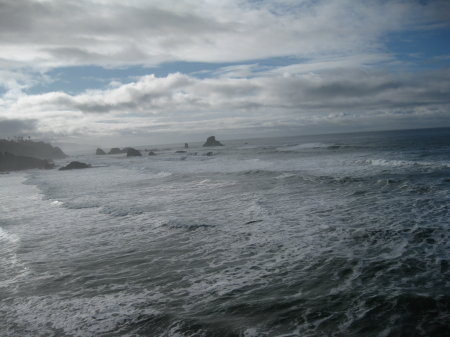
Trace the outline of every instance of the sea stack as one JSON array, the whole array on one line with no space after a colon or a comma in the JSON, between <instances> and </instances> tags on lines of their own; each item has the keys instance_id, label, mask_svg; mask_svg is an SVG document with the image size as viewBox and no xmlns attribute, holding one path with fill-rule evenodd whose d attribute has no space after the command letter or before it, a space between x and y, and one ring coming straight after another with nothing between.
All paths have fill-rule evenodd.
<instances>
[{"instance_id":1,"label":"sea stack","mask_svg":"<svg viewBox=\"0 0 450 337\"><path fill-rule=\"evenodd\" d=\"M90 168L91 166L92 165L76 161L73 161L69 163L69 164L65 166L60 168L59 170L64 170L81 169Z\"/></svg>"},{"instance_id":2,"label":"sea stack","mask_svg":"<svg viewBox=\"0 0 450 337\"><path fill-rule=\"evenodd\" d=\"M215 137L216 136L211 136L207 138L207 140L203 146L206 147L223 146L223 144L216 140Z\"/></svg>"},{"instance_id":3,"label":"sea stack","mask_svg":"<svg viewBox=\"0 0 450 337\"><path fill-rule=\"evenodd\" d=\"M105 150L104 152L101 148L97 148L96 153L96 155L106 155Z\"/></svg>"},{"instance_id":4,"label":"sea stack","mask_svg":"<svg viewBox=\"0 0 450 337\"><path fill-rule=\"evenodd\" d=\"M111 148L111 149L108 154L120 154L125 152L127 151L124 151L119 148Z\"/></svg>"},{"instance_id":5,"label":"sea stack","mask_svg":"<svg viewBox=\"0 0 450 337\"><path fill-rule=\"evenodd\" d=\"M138 156L142 156L141 152L135 149L130 147L131 148L127 148L127 157Z\"/></svg>"}]
</instances>

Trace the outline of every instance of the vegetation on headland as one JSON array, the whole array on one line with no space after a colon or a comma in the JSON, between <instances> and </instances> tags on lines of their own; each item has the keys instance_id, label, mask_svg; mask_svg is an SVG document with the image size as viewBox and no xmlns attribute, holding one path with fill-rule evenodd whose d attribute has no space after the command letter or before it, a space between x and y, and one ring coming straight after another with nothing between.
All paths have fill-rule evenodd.
<instances>
[{"instance_id":1,"label":"vegetation on headland","mask_svg":"<svg viewBox=\"0 0 450 337\"><path fill-rule=\"evenodd\" d=\"M67 157L65 153L58 147L54 147L47 143L40 141L32 141L30 138L26 139L22 137L17 137L14 139L0 139L0 171L10 171L31 169L35 168L42 169L49 169L54 167L50 160L55 159L59 159Z\"/></svg>"},{"instance_id":2,"label":"vegetation on headland","mask_svg":"<svg viewBox=\"0 0 450 337\"><path fill-rule=\"evenodd\" d=\"M0 153L8 153L13 154L17 156L24 156L36 158L49 160L56 159L61 159L67 157L65 153L58 147L55 147L48 143L40 141L34 141L30 139L26 139L22 137L17 137L14 139L0 139Z\"/></svg>"}]
</instances>

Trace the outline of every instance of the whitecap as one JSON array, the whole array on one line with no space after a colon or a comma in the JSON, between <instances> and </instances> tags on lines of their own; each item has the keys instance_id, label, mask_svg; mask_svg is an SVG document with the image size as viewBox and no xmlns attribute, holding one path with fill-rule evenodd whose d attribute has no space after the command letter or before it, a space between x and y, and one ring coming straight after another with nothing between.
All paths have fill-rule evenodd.
<instances>
[{"instance_id":1,"label":"whitecap","mask_svg":"<svg viewBox=\"0 0 450 337\"><path fill-rule=\"evenodd\" d=\"M0 241L5 241L9 243L16 243L20 240L19 236L15 235L16 234L11 234L6 231L0 227Z\"/></svg>"},{"instance_id":2,"label":"whitecap","mask_svg":"<svg viewBox=\"0 0 450 337\"><path fill-rule=\"evenodd\" d=\"M310 149L327 148L331 146L333 146L336 144L316 143L306 143L302 144L292 145L288 145L281 147L277 147L277 151L285 152L298 151Z\"/></svg>"}]
</instances>

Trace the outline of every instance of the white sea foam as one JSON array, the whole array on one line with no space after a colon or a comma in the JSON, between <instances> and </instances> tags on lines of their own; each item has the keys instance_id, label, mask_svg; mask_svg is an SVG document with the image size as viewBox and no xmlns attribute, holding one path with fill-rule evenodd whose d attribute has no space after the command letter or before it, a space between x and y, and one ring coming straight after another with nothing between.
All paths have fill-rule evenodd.
<instances>
[{"instance_id":1,"label":"white sea foam","mask_svg":"<svg viewBox=\"0 0 450 337\"><path fill-rule=\"evenodd\" d=\"M318 143L303 143L305 144L290 145L286 145L282 147L278 147L277 150L282 152L285 151L290 151L288 152L294 151L298 151L312 149L328 148L328 147L333 145L334 144Z\"/></svg>"},{"instance_id":2,"label":"white sea foam","mask_svg":"<svg viewBox=\"0 0 450 337\"><path fill-rule=\"evenodd\" d=\"M441 168L446 168L450 167L450 164L445 162L433 162L421 161L399 160L375 159L368 159L356 161L357 164L369 165L387 167L394 167L398 168L405 167L419 167L438 168L443 167Z\"/></svg>"},{"instance_id":3,"label":"white sea foam","mask_svg":"<svg viewBox=\"0 0 450 337\"><path fill-rule=\"evenodd\" d=\"M157 300L162 295L143 290L138 293L129 293L125 292L106 294L90 297L73 297L67 298L63 295L39 296L32 296L21 299L16 299L9 307L9 312L5 318L9 322L25 328L21 336L35 336L35 332L39 331L39 335L55 336L59 335L58 331L62 331L67 335L79 337L94 336L116 332L125 323L136 319L140 316L149 316L156 315L160 312L147 306L143 309L142 304Z\"/></svg>"},{"instance_id":4,"label":"white sea foam","mask_svg":"<svg viewBox=\"0 0 450 337\"><path fill-rule=\"evenodd\" d=\"M5 230L0 227L0 241L6 241L6 243L13 244L17 244L17 243L20 239L18 235L9 233Z\"/></svg>"},{"instance_id":5,"label":"white sea foam","mask_svg":"<svg viewBox=\"0 0 450 337\"><path fill-rule=\"evenodd\" d=\"M170 149L150 158L100 157L86 156L85 161L102 167L64 173L55 170L29 172L27 185L13 175L2 181L0 199L2 230L0 234L1 266L12 276L0 284L9 301L0 305L0 335L54 335L92 336L111 335L136 336L148 334L155 328L161 336L207 334L222 324L238 335L312 336L333 334L352 335L353 324L372 324L371 314L379 308L394 303L385 297L404 290L418 289L429 298L448 286L448 186L439 174L410 176L409 172L423 172L420 165L409 165L418 157L403 155L401 161L390 161L396 155L382 156L384 152L312 151L318 143L308 143L311 151L278 154L271 149L222 148L211 157L188 155L184 161ZM388 167L396 167L395 178L386 173ZM383 312L374 321L387 321ZM13 257L14 266L1 258ZM411 195L414 188L421 189L420 194ZM405 302L402 310L407 310L409 303ZM286 148L278 143L275 148Z\"/></svg>"}]
</instances>

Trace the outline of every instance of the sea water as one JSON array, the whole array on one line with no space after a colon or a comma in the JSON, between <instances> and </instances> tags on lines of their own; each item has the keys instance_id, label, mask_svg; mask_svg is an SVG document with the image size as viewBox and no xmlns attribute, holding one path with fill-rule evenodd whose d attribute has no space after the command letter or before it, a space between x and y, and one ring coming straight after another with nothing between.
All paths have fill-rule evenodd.
<instances>
[{"instance_id":1,"label":"sea water","mask_svg":"<svg viewBox=\"0 0 450 337\"><path fill-rule=\"evenodd\" d=\"M449 233L450 211L450 129L404 131L227 141L224 147L204 148L193 143L186 153L177 153L183 144L158 147L155 155L129 158L122 154L105 156L85 155L58 162L61 166L71 160L89 162L94 168L74 171L34 170L0 175L0 336L446 336L450 335L450 252Z\"/></svg>"}]
</instances>

